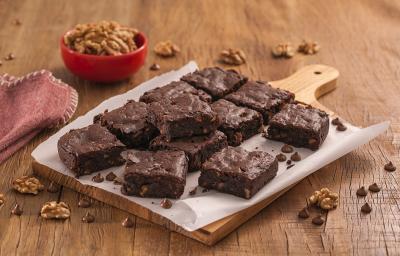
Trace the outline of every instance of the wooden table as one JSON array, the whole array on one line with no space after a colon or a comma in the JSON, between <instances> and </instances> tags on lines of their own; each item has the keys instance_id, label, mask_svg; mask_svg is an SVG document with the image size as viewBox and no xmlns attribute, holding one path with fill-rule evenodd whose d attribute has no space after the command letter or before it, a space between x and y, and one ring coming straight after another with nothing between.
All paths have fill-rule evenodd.
<instances>
[{"instance_id":1,"label":"wooden table","mask_svg":"<svg viewBox=\"0 0 400 256\"><path fill-rule=\"evenodd\" d=\"M316 63L326 64L337 68L341 73L336 90L321 100L323 104L354 124L364 126L387 120L392 122L389 130L382 136L310 176L215 246L209 247L136 217L134 229L123 229L120 222L128 215L124 212L96 201L91 211L97 218L94 224L81 224L81 218L87 210L77 207L79 194L66 188L59 194L43 193L39 196L24 196L11 191L10 184L14 178L31 173L31 151L56 130L45 131L0 166L0 193L5 193L7 201L0 211L0 255L60 255L116 255L120 254L149 255L263 254L385 254L398 255L400 251L400 218L398 172L390 173L383 171L383 164L391 160L400 167L399 149L400 141L400 68L400 1L247 1L104 1L0 0L0 57L12 52L17 56L14 61L3 61L0 72L18 75L44 68L53 71L55 76L74 86L79 92L79 106L75 117L83 114L110 96L122 93L153 76L178 67L193 59L203 66L217 65L218 52L228 47L237 47L246 51L248 63L237 69L255 79L274 80L287 76L304 65ZM58 43L60 35L74 24L109 19L140 28L150 37L150 48L158 41L171 39L181 47L182 53L175 59L160 59L150 52L145 67L129 81L107 85L98 85L76 78L64 68L59 54ZM340 193L340 203L337 209L328 213L326 223L319 227L297 218L297 212L305 205L305 198L315 190L325 186ZM317 40L323 46L319 54L312 56L297 55L291 59L272 59L269 48L280 42L299 43L303 38ZM72 206L72 218L64 222L46 221L37 216L43 202L59 198ZM360 208L365 201L355 196L356 188L374 183L382 185L382 191L366 198L374 209L370 215L360 215ZM9 210L16 201L23 206L24 213L21 217L11 216ZM154 61L162 66L160 72L149 71L149 67ZM20 19L23 25L17 26L13 24L15 19Z\"/></svg>"}]
</instances>

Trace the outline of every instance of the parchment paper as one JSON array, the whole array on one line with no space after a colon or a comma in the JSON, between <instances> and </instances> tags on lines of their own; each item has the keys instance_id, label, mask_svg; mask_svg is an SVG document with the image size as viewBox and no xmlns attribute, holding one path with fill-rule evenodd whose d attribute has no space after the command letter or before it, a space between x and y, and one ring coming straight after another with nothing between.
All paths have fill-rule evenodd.
<instances>
[{"instance_id":1,"label":"parchment paper","mask_svg":"<svg viewBox=\"0 0 400 256\"><path fill-rule=\"evenodd\" d=\"M279 163L279 170L277 176L270 182L250 200L243 199L234 196L213 191L202 193L202 189L198 188L195 196L189 196L188 192L196 186L199 172L188 174L185 191L181 199L175 201L171 209L160 208L160 199L132 197L125 196L120 193L120 186L115 185L111 182L95 183L91 181L92 175L83 176L77 180L83 184L94 186L119 195L145 207L167 218L188 231L193 231L255 204L272 195L297 182L324 166L346 154L361 145L366 143L385 131L389 125L388 121L362 129L358 128L346 122L348 129L344 132L339 132L331 126L327 139L319 150L314 152L307 149L296 149L301 155L303 160L297 163L290 169L286 170L286 163ZM192 61L178 70L169 72L154 78L125 93L106 100L89 112L70 123L37 147L32 153L35 160L40 163L69 176L74 177L73 173L67 169L58 157L57 148L57 142L60 137L71 129L84 127L92 123L93 117L106 109L110 110L120 107L129 99L137 100L144 92L159 86L165 85L172 81L178 80L182 76L197 69L197 64ZM256 135L242 144L245 149L252 150L262 150L274 155L279 153L282 143L267 140L260 135ZM104 176L111 171L121 176L123 167L115 167L101 172Z\"/></svg>"}]
</instances>

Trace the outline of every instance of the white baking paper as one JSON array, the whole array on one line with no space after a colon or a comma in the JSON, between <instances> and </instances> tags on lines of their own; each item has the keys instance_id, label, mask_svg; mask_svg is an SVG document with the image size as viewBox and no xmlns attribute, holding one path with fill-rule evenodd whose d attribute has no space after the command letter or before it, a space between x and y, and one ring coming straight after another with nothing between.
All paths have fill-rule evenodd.
<instances>
[{"instance_id":1,"label":"white baking paper","mask_svg":"<svg viewBox=\"0 0 400 256\"><path fill-rule=\"evenodd\" d=\"M120 186L115 185L111 182L95 183L91 181L92 175L83 176L77 180L83 184L94 186L119 195L145 207L156 213L165 217L186 230L193 231L255 204L297 182L319 169L353 150L359 146L366 143L385 131L389 127L389 122L385 122L362 129L346 123L348 129L343 132L336 131L335 127L331 127L327 139L319 150L314 152L307 149L296 149L303 159L290 169L286 170L286 163L279 163L279 170L277 176L255 195L252 199L248 200L214 191L202 193L202 189L198 187L196 195L189 197L188 192L196 186L199 172L188 174L185 191L181 199L175 201L171 209L160 208L160 199L131 197L120 194ZM37 147L32 153L35 160L40 163L69 176L74 177L73 173L67 169L58 157L57 148L57 142L60 137L71 129L84 127L92 123L93 117L107 109L111 110L121 106L129 99L137 100L144 92L159 86L165 85L172 81L178 80L182 76L197 69L197 64L192 61L178 70L169 72L154 78L121 95L115 96L103 102L95 108L64 127ZM252 150L262 150L274 155L279 153L282 143L267 140L260 135L256 135L242 144L245 149ZM116 167L100 172L105 175L112 170L120 177L122 173L122 167Z\"/></svg>"}]
</instances>

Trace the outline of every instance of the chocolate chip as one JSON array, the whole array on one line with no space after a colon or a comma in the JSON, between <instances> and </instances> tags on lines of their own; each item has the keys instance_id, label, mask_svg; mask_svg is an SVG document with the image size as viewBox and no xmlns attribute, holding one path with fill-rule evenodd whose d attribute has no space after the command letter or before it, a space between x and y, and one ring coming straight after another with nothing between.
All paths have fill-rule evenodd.
<instances>
[{"instance_id":1,"label":"chocolate chip","mask_svg":"<svg viewBox=\"0 0 400 256\"><path fill-rule=\"evenodd\" d=\"M372 210L371 206L367 203L366 203L361 207L361 211L364 213L368 213L367 214L371 212Z\"/></svg>"},{"instance_id":2,"label":"chocolate chip","mask_svg":"<svg viewBox=\"0 0 400 256\"><path fill-rule=\"evenodd\" d=\"M134 224L133 220L129 217L128 217L124 219L121 224L122 224L123 227L127 228L131 228L135 225Z\"/></svg>"},{"instance_id":3,"label":"chocolate chip","mask_svg":"<svg viewBox=\"0 0 400 256\"><path fill-rule=\"evenodd\" d=\"M384 165L384 170L389 171L387 172L392 172L396 170L396 168L391 161L390 162Z\"/></svg>"},{"instance_id":4,"label":"chocolate chip","mask_svg":"<svg viewBox=\"0 0 400 256\"><path fill-rule=\"evenodd\" d=\"M292 153L293 151L293 147L287 144L285 144L281 149L282 152L285 153Z\"/></svg>"},{"instance_id":5,"label":"chocolate chip","mask_svg":"<svg viewBox=\"0 0 400 256\"><path fill-rule=\"evenodd\" d=\"M301 157L299 153L297 152L295 152L295 153L291 155L290 159L293 161L297 161L296 162L301 160Z\"/></svg>"},{"instance_id":6,"label":"chocolate chip","mask_svg":"<svg viewBox=\"0 0 400 256\"><path fill-rule=\"evenodd\" d=\"M160 66L157 64L155 63L150 66L150 70L155 71L160 69Z\"/></svg>"},{"instance_id":7,"label":"chocolate chip","mask_svg":"<svg viewBox=\"0 0 400 256\"><path fill-rule=\"evenodd\" d=\"M91 206L91 200L86 198L81 198L79 202L78 203L78 207L85 208L87 208Z\"/></svg>"},{"instance_id":8,"label":"chocolate chip","mask_svg":"<svg viewBox=\"0 0 400 256\"><path fill-rule=\"evenodd\" d=\"M307 209L308 208L304 208L298 213L298 217L301 218L305 219L309 217L309 213Z\"/></svg>"},{"instance_id":9,"label":"chocolate chip","mask_svg":"<svg viewBox=\"0 0 400 256\"><path fill-rule=\"evenodd\" d=\"M168 199L163 199L160 204L162 208L166 209L170 209L172 206L172 202Z\"/></svg>"},{"instance_id":10,"label":"chocolate chip","mask_svg":"<svg viewBox=\"0 0 400 256\"><path fill-rule=\"evenodd\" d=\"M18 26L22 25L22 23L19 19L15 19L14 21L14 25Z\"/></svg>"},{"instance_id":11,"label":"chocolate chip","mask_svg":"<svg viewBox=\"0 0 400 256\"><path fill-rule=\"evenodd\" d=\"M92 181L98 183L100 183L104 181L104 177L99 173L98 174L92 177Z\"/></svg>"},{"instance_id":12,"label":"chocolate chip","mask_svg":"<svg viewBox=\"0 0 400 256\"><path fill-rule=\"evenodd\" d=\"M380 187L376 184L378 183L374 183L370 185L368 189L372 192L379 192L381 190Z\"/></svg>"},{"instance_id":13,"label":"chocolate chip","mask_svg":"<svg viewBox=\"0 0 400 256\"><path fill-rule=\"evenodd\" d=\"M276 158L279 162L283 162L286 161L286 156L284 154L280 153L277 155L276 154Z\"/></svg>"},{"instance_id":14,"label":"chocolate chip","mask_svg":"<svg viewBox=\"0 0 400 256\"><path fill-rule=\"evenodd\" d=\"M4 59L7 61L9 61L15 59L15 55L13 53L9 53Z\"/></svg>"},{"instance_id":15,"label":"chocolate chip","mask_svg":"<svg viewBox=\"0 0 400 256\"><path fill-rule=\"evenodd\" d=\"M324 217L323 219L321 215L319 215L317 216L312 219L312 223L316 225L321 225L325 222Z\"/></svg>"},{"instance_id":16,"label":"chocolate chip","mask_svg":"<svg viewBox=\"0 0 400 256\"><path fill-rule=\"evenodd\" d=\"M193 196L194 195L196 194L197 190L197 186L195 187L191 190L189 191L189 195Z\"/></svg>"},{"instance_id":17,"label":"chocolate chip","mask_svg":"<svg viewBox=\"0 0 400 256\"><path fill-rule=\"evenodd\" d=\"M339 131L343 131L347 130L347 127L345 125L341 124L339 124L338 126L337 124L336 130Z\"/></svg>"},{"instance_id":18,"label":"chocolate chip","mask_svg":"<svg viewBox=\"0 0 400 256\"><path fill-rule=\"evenodd\" d=\"M287 160L286 163L288 165L289 165L293 162L291 160Z\"/></svg>"},{"instance_id":19,"label":"chocolate chip","mask_svg":"<svg viewBox=\"0 0 400 256\"><path fill-rule=\"evenodd\" d=\"M209 191L209 189L205 188L203 188L202 193L205 193Z\"/></svg>"},{"instance_id":20,"label":"chocolate chip","mask_svg":"<svg viewBox=\"0 0 400 256\"><path fill-rule=\"evenodd\" d=\"M117 176L112 172L111 172L107 174L105 178L106 178L107 181L114 181L114 180Z\"/></svg>"},{"instance_id":21,"label":"chocolate chip","mask_svg":"<svg viewBox=\"0 0 400 256\"><path fill-rule=\"evenodd\" d=\"M59 192L60 186L53 182L51 182L48 187L47 190L49 193L55 193Z\"/></svg>"},{"instance_id":22,"label":"chocolate chip","mask_svg":"<svg viewBox=\"0 0 400 256\"><path fill-rule=\"evenodd\" d=\"M11 213L15 215L20 216L22 215L23 211L19 204L16 203L12 210L11 209Z\"/></svg>"},{"instance_id":23,"label":"chocolate chip","mask_svg":"<svg viewBox=\"0 0 400 256\"><path fill-rule=\"evenodd\" d=\"M295 164L290 164L292 165L288 165L287 168L288 169L292 168Z\"/></svg>"},{"instance_id":24,"label":"chocolate chip","mask_svg":"<svg viewBox=\"0 0 400 256\"><path fill-rule=\"evenodd\" d=\"M357 196L365 197L367 194L368 193L364 186L360 187L356 192Z\"/></svg>"},{"instance_id":25,"label":"chocolate chip","mask_svg":"<svg viewBox=\"0 0 400 256\"><path fill-rule=\"evenodd\" d=\"M86 215L82 217L82 222L87 223L91 223L95 221L95 217L91 214L88 212L85 214Z\"/></svg>"},{"instance_id":26,"label":"chocolate chip","mask_svg":"<svg viewBox=\"0 0 400 256\"><path fill-rule=\"evenodd\" d=\"M340 118L335 118L331 121L332 125L338 125L343 123L338 119Z\"/></svg>"}]
</instances>

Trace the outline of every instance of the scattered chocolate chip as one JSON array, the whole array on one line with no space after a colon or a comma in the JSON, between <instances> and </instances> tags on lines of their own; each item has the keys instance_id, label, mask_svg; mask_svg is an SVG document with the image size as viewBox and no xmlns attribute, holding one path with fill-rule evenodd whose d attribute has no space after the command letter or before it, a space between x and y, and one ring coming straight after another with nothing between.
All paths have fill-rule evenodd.
<instances>
[{"instance_id":1,"label":"scattered chocolate chip","mask_svg":"<svg viewBox=\"0 0 400 256\"><path fill-rule=\"evenodd\" d=\"M59 192L60 188L59 185L58 185L52 181L49 185L47 189L47 192L51 193L55 193Z\"/></svg>"},{"instance_id":2,"label":"scattered chocolate chip","mask_svg":"<svg viewBox=\"0 0 400 256\"><path fill-rule=\"evenodd\" d=\"M160 65L159 65L155 63L150 66L150 70L155 71L160 69Z\"/></svg>"},{"instance_id":3,"label":"scattered chocolate chip","mask_svg":"<svg viewBox=\"0 0 400 256\"><path fill-rule=\"evenodd\" d=\"M347 127L345 125L341 124L339 124L338 126L337 124L336 130L339 131L343 131L347 130Z\"/></svg>"},{"instance_id":4,"label":"scattered chocolate chip","mask_svg":"<svg viewBox=\"0 0 400 256\"><path fill-rule=\"evenodd\" d=\"M95 217L91 214L88 212L82 217L82 222L87 223L91 223L95 221Z\"/></svg>"},{"instance_id":5,"label":"scattered chocolate chip","mask_svg":"<svg viewBox=\"0 0 400 256\"><path fill-rule=\"evenodd\" d=\"M87 208L91 206L91 204L92 204L90 199L85 198L81 198L79 202L78 203L78 207L85 208Z\"/></svg>"},{"instance_id":6,"label":"scattered chocolate chip","mask_svg":"<svg viewBox=\"0 0 400 256\"><path fill-rule=\"evenodd\" d=\"M124 219L121 224L122 224L123 227L127 228L131 228L135 225L134 224L133 220L129 217L128 217Z\"/></svg>"},{"instance_id":7,"label":"scattered chocolate chip","mask_svg":"<svg viewBox=\"0 0 400 256\"><path fill-rule=\"evenodd\" d=\"M282 162L286 161L286 156L284 154L280 153L277 155L276 156L277 160L280 162Z\"/></svg>"},{"instance_id":8,"label":"scattered chocolate chip","mask_svg":"<svg viewBox=\"0 0 400 256\"><path fill-rule=\"evenodd\" d=\"M189 195L193 196L194 195L196 194L197 190L197 186L195 187L191 190L189 191Z\"/></svg>"},{"instance_id":9,"label":"scattered chocolate chip","mask_svg":"<svg viewBox=\"0 0 400 256\"><path fill-rule=\"evenodd\" d=\"M297 152L295 152L295 153L291 155L290 159L293 161L297 161L296 162L301 160L301 157L299 153Z\"/></svg>"},{"instance_id":10,"label":"scattered chocolate chip","mask_svg":"<svg viewBox=\"0 0 400 256\"><path fill-rule=\"evenodd\" d=\"M18 26L22 25L22 23L19 19L15 19L14 21L14 25Z\"/></svg>"},{"instance_id":11,"label":"scattered chocolate chip","mask_svg":"<svg viewBox=\"0 0 400 256\"><path fill-rule=\"evenodd\" d=\"M13 53L9 53L4 59L7 61L9 61L15 59L15 55Z\"/></svg>"},{"instance_id":12,"label":"scattered chocolate chip","mask_svg":"<svg viewBox=\"0 0 400 256\"><path fill-rule=\"evenodd\" d=\"M285 153L292 153L293 151L293 147L287 144L285 144L281 149L282 152Z\"/></svg>"},{"instance_id":13,"label":"scattered chocolate chip","mask_svg":"<svg viewBox=\"0 0 400 256\"><path fill-rule=\"evenodd\" d=\"M162 208L166 209L170 209L172 206L172 202L168 199L163 199L160 204Z\"/></svg>"},{"instance_id":14,"label":"scattered chocolate chip","mask_svg":"<svg viewBox=\"0 0 400 256\"><path fill-rule=\"evenodd\" d=\"M292 168L295 164L290 164L292 165L288 165L287 168L288 169Z\"/></svg>"},{"instance_id":15,"label":"scattered chocolate chip","mask_svg":"<svg viewBox=\"0 0 400 256\"><path fill-rule=\"evenodd\" d=\"M258 146L254 148L257 150L260 148Z\"/></svg>"},{"instance_id":16,"label":"scattered chocolate chip","mask_svg":"<svg viewBox=\"0 0 400 256\"><path fill-rule=\"evenodd\" d=\"M117 176L112 172L111 172L107 174L105 178L106 178L107 181L114 181Z\"/></svg>"},{"instance_id":17,"label":"scattered chocolate chip","mask_svg":"<svg viewBox=\"0 0 400 256\"><path fill-rule=\"evenodd\" d=\"M293 162L291 160L287 160L286 163L288 165L289 165Z\"/></svg>"},{"instance_id":18,"label":"scattered chocolate chip","mask_svg":"<svg viewBox=\"0 0 400 256\"><path fill-rule=\"evenodd\" d=\"M384 165L384 170L389 171L387 172L392 172L396 170L396 168L391 161L390 162Z\"/></svg>"},{"instance_id":19,"label":"scattered chocolate chip","mask_svg":"<svg viewBox=\"0 0 400 256\"><path fill-rule=\"evenodd\" d=\"M312 219L312 223L316 225L321 225L325 222L324 217L323 219L321 215L319 215L317 216Z\"/></svg>"},{"instance_id":20,"label":"scattered chocolate chip","mask_svg":"<svg viewBox=\"0 0 400 256\"><path fill-rule=\"evenodd\" d=\"M366 203L361 207L361 211L364 213L368 213L367 214L371 212L372 210L371 206L367 203Z\"/></svg>"},{"instance_id":21,"label":"scattered chocolate chip","mask_svg":"<svg viewBox=\"0 0 400 256\"><path fill-rule=\"evenodd\" d=\"M356 192L357 196L365 197L367 194L368 193L364 186L360 187Z\"/></svg>"},{"instance_id":22,"label":"scattered chocolate chip","mask_svg":"<svg viewBox=\"0 0 400 256\"><path fill-rule=\"evenodd\" d=\"M308 208L304 208L298 213L298 217L301 218L305 219L309 217L309 213L307 209Z\"/></svg>"},{"instance_id":23,"label":"scattered chocolate chip","mask_svg":"<svg viewBox=\"0 0 400 256\"><path fill-rule=\"evenodd\" d=\"M374 183L370 185L368 189L370 190L368 191L375 192L379 192L381 190L379 186L378 187L377 183Z\"/></svg>"},{"instance_id":24,"label":"scattered chocolate chip","mask_svg":"<svg viewBox=\"0 0 400 256\"><path fill-rule=\"evenodd\" d=\"M203 188L202 193L205 193L209 191L209 189L205 188Z\"/></svg>"},{"instance_id":25,"label":"scattered chocolate chip","mask_svg":"<svg viewBox=\"0 0 400 256\"><path fill-rule=\"evenodd\" d=\"M23 211L19 204L16 203L12 210L11 209L11 213L15 215L20 216L22 215Z\"/></svg>"},{"instance_id":26,"label":"scattered chocolate chip","mask_svg":"<svg viewBox=\"0 0 400 256\"><path fill-rule=\"evenodd\" d=\"M99 173L97 174L96 175L92 177L92 181L98 183L100 183L104 181L104 177Z\"/></svg>"},{"instance_id":27,"label":"scattered chocolate chip","mask_svg":"<svg viewBox=\"0 0 400 256\"><path fill-rule=\"evenodd\" d=\"M338 119L340 118L335 118L331 121L332 125L338 125L343 123Z\"/></svg>"}]
</instances>

